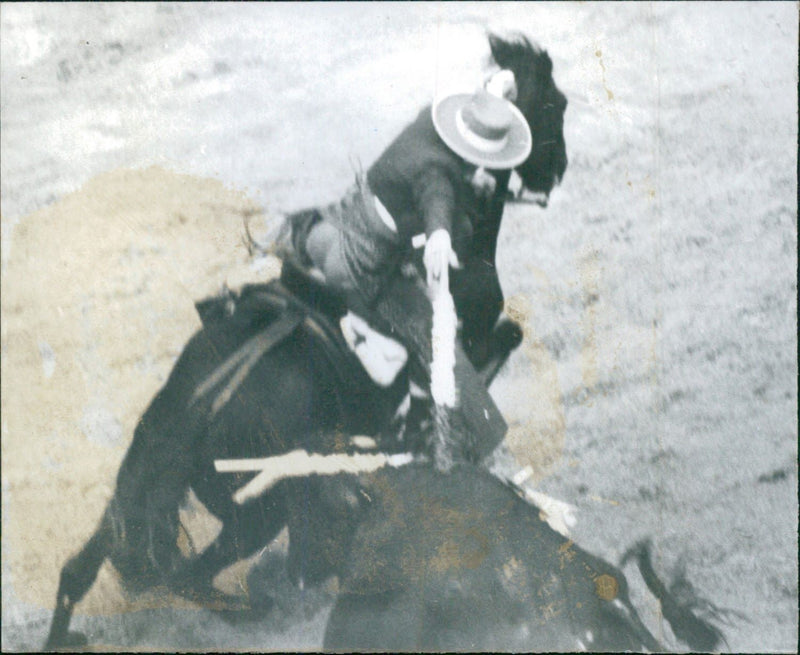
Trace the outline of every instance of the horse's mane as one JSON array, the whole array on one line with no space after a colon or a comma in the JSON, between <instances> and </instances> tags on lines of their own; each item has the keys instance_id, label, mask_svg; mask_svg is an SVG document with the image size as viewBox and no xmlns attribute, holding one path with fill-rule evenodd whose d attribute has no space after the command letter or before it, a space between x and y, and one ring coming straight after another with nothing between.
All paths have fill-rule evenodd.
<instances>
[{"instance_id":1,"label":"horse's mane","mask_svg":"<svg viewBox=\"0 0 800 655\"><path fill-rule=\"evenodd\" d=\"M511 60L521 61L536 62L536 75L547 76L552 75L552 61L548 53L537 43L530 40L526 35L519 31L512 31L502 35L492 32L487 33L492 56L497 64L503 66L511 66Z\"/></svg>"}]
</instances>

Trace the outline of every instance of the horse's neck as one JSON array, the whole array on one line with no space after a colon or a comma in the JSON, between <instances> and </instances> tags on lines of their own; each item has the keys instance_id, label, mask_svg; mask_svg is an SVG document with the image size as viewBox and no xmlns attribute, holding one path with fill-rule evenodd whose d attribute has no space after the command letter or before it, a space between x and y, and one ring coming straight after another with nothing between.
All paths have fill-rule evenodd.
<instances>
[{"instance_id":1,"label":"horse's neck","mask_svg":"<svg viewBox=\"0 0 800 655\"><path fill-rule=\"evenodd\" d=\"M481 216L480 237L473 245L472 251L477 256L489 262L494 262L498 237L507 193L510 179L510 171L501 171L495 174L496 188L492 196L485 201L483 215Z\"/></svg>"},{"instance_id":2,"label":"horse's neck","mask_svg":"<svg viewBox=\"0 0 800 655\"><path fill-rule=\"evenodd\" d=\"M507 190L510 178L511 172L510 170L504 170L496 173L495 177L497 184L497 191L503 190L501 191L505 192Z\"/></svg>"}]
</instances>

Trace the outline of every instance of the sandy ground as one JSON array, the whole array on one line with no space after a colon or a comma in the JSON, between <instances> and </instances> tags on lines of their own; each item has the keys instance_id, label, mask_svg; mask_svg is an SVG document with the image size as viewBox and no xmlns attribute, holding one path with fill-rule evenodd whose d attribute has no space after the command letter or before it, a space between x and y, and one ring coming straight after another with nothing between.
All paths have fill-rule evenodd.
<instances>
[{"instance_id":1,"label":"sandy ground","mask_svg":"<svg viewBox=\"0 0 800 655\"><path fill-rule=\"evenodd\" d=\"M748 615L726 629L730 651L791 651L797 648L797 348L796 277L797 9L796 4L600 4L176 5L1 5L2 108L2 649L35 651L43 641L61 564L87 539L108 499L134 425L199 322L192 302L220 289L275 275L274 260L250 260L241 242L241 218L252 214L265 227L279 212L333 200L352 180L352 160L369 163L433 93L474 86L483 55L485 28L520 29L550 50L557 81L570 100L565 126L570 166L547 211L532 205L509 205L500 239L498 263L510 309L526 326L526 339L491 390L512 427L506 448L519 463L533 464L541 489L580 508L575 540L613 561L638 537L652 535L663 572L683 563L696 587L716 603ZM73 623L95 642L118 648L318 649L334 587L300 594L280 580L280 543L248 582L281 587L279 609L260 621L240 626L171 598L125 598L110 567L105 567ZM635 595L652 630L661 631L657 606L631 571ZM214 527L191 507L186 514L199 546L213 534ZM223 575L219 585L233 591L248 583L246 563Z\"/></svg>"}]
</instances>

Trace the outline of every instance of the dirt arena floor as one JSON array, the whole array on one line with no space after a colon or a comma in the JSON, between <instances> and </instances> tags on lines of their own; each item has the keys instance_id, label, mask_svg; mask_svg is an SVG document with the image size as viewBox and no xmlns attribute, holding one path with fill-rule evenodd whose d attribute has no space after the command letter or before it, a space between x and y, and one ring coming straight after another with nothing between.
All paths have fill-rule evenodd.
<instances>
[{"instance_id":1,"label":"dirt arena floor","mask_svg":"<svg viewBox=\"0 0 800 655\"><path fill-rule=\"evenodd\" d=\"M539 489L578 507L575 541L614 562L637 538L652 535L662 573L683 565L697 589L717 604L747 615L726 628L729 651L796 651L798 638L797 493L797 5L793 3L712 4L640 3L262 5L32 4L0 6L2 102L2 649L38 650L44 641L61 564L84 543L101 515L137 419L165 380L184 343L200 324L192 303L220 289L274 276L277 261L249 258L241 240L244 215L265 230L279 213L333 200L350 184L355 159L367 166L435 93L472 88L479 82L487 28L521 30L551 52L556 80L569 99L565 128L570 165L547 210L530 203L507 206L497 261L510 312L525 324L525 340L491 389L512 428L496 466L533 465ZM72 624L106 649L319 649L336 582L300 593L280 575L283 540L267 550L249 574L247 561L222 574L217 585L231 592L277 590L278 608L258 621L235 621L172 598L124 595L112 567L105 565ZM677 647L634 569L627 569L636 601L651 629ZM183 514L200 548L218 527L192 503Z\"/></svg>"}]
</instances>

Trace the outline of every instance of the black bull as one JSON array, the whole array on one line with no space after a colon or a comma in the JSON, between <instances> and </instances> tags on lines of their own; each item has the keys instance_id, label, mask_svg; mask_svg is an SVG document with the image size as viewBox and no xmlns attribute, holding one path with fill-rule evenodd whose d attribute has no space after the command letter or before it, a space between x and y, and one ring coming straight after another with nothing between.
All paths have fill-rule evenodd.
<instances>
[{"instance_id":1,"label":"black bull","mask_svg":"<svg viewBox=\"0 0 800 655\"><path fill-rule=\"evenodd\" d=\"M436 651L664 651L663 647L644 626L630 600L623 571L594 556L550 528L535 509L512 488L476 466L461 463L444 475L429 465L417 464L362 476L357 484L350 475L316 482L322 486L320 498L339 498L336 487L349 487L355 503L349 516L323 503L309 522L318 532L305 535L308 552L326 551L341 556L333 565L339 576L339 592L327 625L324 641L325 650ZM661 599L662 609L676 636L696 650L713 650L723 639L718 629L692 612L691 606L700 602L697 597L679 602L663 587L650 566L649 545L641 544L630 552L636 556L648 587Z\"/></svg>"},{"instance_id":2,"label":"black bull","mask_svg":"<svg viewBox=\"0 0 800 655\"><path fill-rule=\"evenodd\" d=\"M215 473L213 460L278 454L295 447L324 451L348 449L347 434L384 432L383 447L409 449L423 445L394 440L393 414L408 385L405 378L383 391L371 384L346 350L326 346L335 329L314 311L300 312L278 282L246 288L236 302L214 301L203 307L205 326L185 347L167 383L143 415L119 472L115 493L92 539L63 568L47 648L79 644L82 636L67 631L72 610L91 586L102 562L108 557L128 585L164 584L197 600L226 600L211 587L214 575L229 564L255 553L288 523L290 536L289 576L315 583L338 573L342 592L330 618L325 645L333 649L449 649L482 647L507 650L572 649L582 644L591 649L660 648L643 628L626 598L623 574L552 532L532 507L483 470L463 463L446 476L424 465L379 473L361 483L350 475L280 483L264 495L240 507L231 496L248 478ZM211 547L188 560L177 549L178 511L189 487L223 523L222 530ZM712 649L720 634L669 600L664 609L676 607L688 634L694 647ZM265 337L282 324L292 335L271 345ZM345 390L339 370L350 376ZM248 368L247 357L258 357Z\"/></svg>"}]
</instances>

